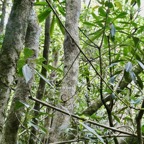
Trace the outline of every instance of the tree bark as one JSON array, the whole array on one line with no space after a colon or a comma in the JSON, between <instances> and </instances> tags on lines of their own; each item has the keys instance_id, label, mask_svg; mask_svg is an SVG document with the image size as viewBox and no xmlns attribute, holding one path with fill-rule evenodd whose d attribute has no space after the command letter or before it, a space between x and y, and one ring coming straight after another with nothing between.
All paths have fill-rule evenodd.
<instances>
[{"instance_id":1,"label":"tree bark","mask_svg":"<svg viewBox=\"0 0 144 144\"><path fill-rule=\"evenodd\" d=\"M0 34L3 34L4 29L4 25L6 13L7 0L3 0L2 5L2 12L0 24Z\"/></svg>"},{"instance_id":2,"label":"tree bark","mask_svg":"<svg viewBox=\"0 0 144 144\"><path fill-rule=\"evenodd\" d=\"M77 57L79 53L79 51L78 49L70 37L66 32L65 36L64 47L64 79L62 85L60 97L61 98L62 104L70 113L73 112L74 100L74 96L78 79L79 65L79 60ZM75 0L67 0L66 3L66 22L65 24L66 28L72 36L77 43L78 45L79 43L78 25L79 15L80 15L81 1ZM50 142L53 142L66 140L65 133L64 135L65 130L69 127L70 123L70 116L63 115L63 114L59 112L55 112L52 125L52 130L50 136ZM75 63L72 65L73 61Z\"/></svg>"},{"instance_id":3,"label":"tree bark","mask_svg":"<svg viewBox=\"0 0 144 144\"><path fill-rule=\"evenodd\" d=\"M16 70L16 65L25 40L25 36L27 28L29 13L30 15L31 4L30 0L14 0L13 6L11 12L7 26L4 40L0 54L0 141L1 139L2 130L4 123L5 107L6 107L10 92L10 86L12 85L14 78L14 77Z\"/></svg>"},{"instance_id":4,"label":"tree bark","mask_svg":"<svg viewBox=\"0 0 144 144\"><path fill-rule=\"evenodd\" d=\"M8 114L4 129L3 136L2 135L2 140L0 143L1 144L16 144L17 142L17 136L20 123L21 119L23 115L22 115L24 108L16 109L16 106L19 101L21 101L25 103L28 98L28 96L31 94L29 93L32 83L32 79L27 85L24 78L20 77L17 85L16 90L13 101L12 102L9 114ZM29 16L29 22L27 31L26 36L25 42L25 46L30 49L33 50L34 53L33 56L27 59L27 63L33 68L34 67L33 60L37 57L39 42L39 37L40 31L39 26L37 20L36 13L35 15L34 9L31 9L31 12Z\"/></svg>"}]
</instances>

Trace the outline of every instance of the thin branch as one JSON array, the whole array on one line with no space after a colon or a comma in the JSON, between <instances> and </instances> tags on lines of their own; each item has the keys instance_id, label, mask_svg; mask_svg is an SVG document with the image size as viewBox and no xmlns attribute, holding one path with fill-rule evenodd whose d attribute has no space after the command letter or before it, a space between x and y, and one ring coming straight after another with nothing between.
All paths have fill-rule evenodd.
<instances>
[{"instance_id":1,"label":"thin branch","mask_svg":"<svg viewBox=\"0 0 144 144\"><path fill-rule=\"evenodd\" d=\"M116 92L114 92L106 81L102 78L101 74L99 74L99 73L96 69L95 67L89 59L85 54L77 43L67 29L62 22L58 15L56 11L53 7L48 0L46 0L47 3L52 10L55 15L59 21L62 26L69 35L71 39L72 39L74 44L76 45L80 52L86 59L91 66L95 72L102 80L105 84L111 91L112 93L113 91L113 95L114 93L116 97L123 103L128 107L130 107L127 103L116 94Z\"/></svg>"},{"instance_id":2,"label":"thin branch","mask_svg":"<svg viewBox=\"0 0 144 144\"><path fill-rule=\"evenodd\" d=\"M98 123L90 120L88 120L85 118L80 117L76 115L72 114L61 109L50 104L44 102L38 99L31 96L29 96L29 100L30 99L39 103L43 105L44 106L50 107L51 108L64 114L69 115L69 116L80 120L85 121L88 123L99 126L100 127L104 128L117 132L125 134L136 137L138 136L135 134L134 134L121 130L116 129L118 128L111 127L104 125Z\"/></svg>"}]
</instances>

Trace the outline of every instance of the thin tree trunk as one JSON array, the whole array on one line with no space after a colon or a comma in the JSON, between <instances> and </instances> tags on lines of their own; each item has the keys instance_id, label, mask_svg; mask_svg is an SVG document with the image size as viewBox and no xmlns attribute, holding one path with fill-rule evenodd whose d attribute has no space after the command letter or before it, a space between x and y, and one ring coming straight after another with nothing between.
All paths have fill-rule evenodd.
<instances>
[{"instance_id":1,"label":"thin tree trunk","mask_svg":"<svg viewBox=\"0 0 144 144\"><path fill-rule=\"evenodd\" d=\"M44 121L45 125L44 123L45 126L44 126L47 130L47 132L45 136L44 134L43 143L43 144L47 144L49 140L49 129L51 126L52 121L52 117L47 116L45 119L45 123ZM59 55L58 49L53 49L52 54L53 63L52 64L53 67L57 68L58 63L58 59ZM51 72L50 76L50 80L56 87L56 76L57 74L55 70ZM47 106L46 112L51 115L53 114L53 109L52 109L48 107ZM53 103L53 101L51 101L51 91L48 96L50 97L48 97L50 101L50 103ZM56 88L58 88L57 86Z\"/></svg>"},{"instance_id":2,"label":"thin tree trunk","mask_svg":"<svg viewBox=\"0 0 144 144\"><path fill-rule=\"evenodd\" d=\"M51 19L50 15L49 15L45 22L45 34L44 47L43 54L43 58L45 58L45 61L42 63L45 65L49 64L48 63L49 45L50 47L50 19ZM45 86L46 82L41 78L40 79L39 85L36 97L41 100L45 91ZM33 126L31 129L31 133L29 141L29 144L36 144L36 141L35 136L37 131L36 130ZM34 106L34 108L36 111L34 112L34 116L33 121L36 126L38 123L37 119L36 121L36 117L37 117L39 113L38 112L40 109L40 104L36 102ZM47 77L47 70L43 67L42 66L41 74L45 77Z\"/></svg>"},{"instance_id":3,"label":"thin tree trunk","mask_svg":"<svg viewBox=\"0 0 144 144\"><path fill-rule=\"evenodd\" d=\"M2 12L0 24L0 34L2 34L4 30L4 25L6 13L7 0L3 0L2 5Z\"/></svg>"},{"instance_id":4,"label":"thin tree trunk","mask_svg":"<svg viewBox=\"0 0 144 144\"><path fill-rule=\"evenodd\" d=\"M62 103L62 104L70 113L73 112L74 101L74 97L73 97L76 91L76 87L78 79L79 65L79 60L77 57L79 53L79 51L75 44L73 42L68 33L65 34L64 49L64 74L66 74L62 84L61 92L60 96ZM66 23L65 25L67 29L77 43L78 45L79 43L78 24L79 17L80 13L81 1L75 0L67 0L66 3ZM66 138L64 133L66 129L70 126L70 116L68 116L64 115L59 112L56 112L54 116L52 127L52 131L50 135L50 142L53 142L66 140ZM75 63L72 65L73 61Z\"/></svg>"},{"instance_id":5,"label":"thin tree trunk","mask_svg":"<svg viewBox=\"0 0 144 144\"><path fill-rule=\"evenodd\" d=\"M15 73L16 71L16 67L17 61L19 57L21 51L23 47L23 44L25 40L25 37L27 28L29 13L30 15L31 4L30 0L14 0L14 2L11 13L9 19L6 29L6 32L4 40L0 54L0 140L1 142L2 130L4 123L5 112L5 108L7 104L7 101L9 97L11 86L13 82Z\"/></svg>"},{"instance_id":6,"label":"thin tree trunk","mask_svg":"<svg viewBox=\"0 0 144 144\"><path fill-rule=\"evenodd\" d=\"M9 113L5 124L4 131L1 144L16 144L17 142L17 138L18 130L22 116L23 110L24 110L23 108L17 109L16 108L17 102L21 101L25 103L28 98L28 96L31 94L29 93L32 83L32 79L27 85L24 78L19 78L18 83L16 89L16 90ZM27 63L32 67L34 67L34 64L30 61L32 61L37 57L39 42L39 37L40 31L39 26L38 24L36 15L33 9L32 8L29 18L29 22L27 31L26 35L25 46L33 50L34 51L34 55L30 58L28 58Z\"/></svg>"}]
</instances>

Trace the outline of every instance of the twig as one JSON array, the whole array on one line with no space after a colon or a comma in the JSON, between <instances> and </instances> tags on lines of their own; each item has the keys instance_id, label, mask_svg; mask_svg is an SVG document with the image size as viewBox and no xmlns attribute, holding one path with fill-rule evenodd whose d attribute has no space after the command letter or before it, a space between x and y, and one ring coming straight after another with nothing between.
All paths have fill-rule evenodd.
<instances>
[{"instance_id":1,"label":"twig","mask_svg":"<svg viewBox=\"0 0 144 144\"><path fill-rule=\"evenodd\" d=\"M138 136L135 134L134 134L121 130L116 129L118 128L111 127L104 125L98 123L90 120L88 120L85 118L80 117L76 115L72 114L61 109L50 104L44 102L38 99L31 96L29 96L29 100L30 99L39 103L43 105L44 106L50 107L51 108L64 114L68 115L72 117L80 120L85 121L88 123L99 126L100 127L104 128L117 132L125 134L136 137Z\"/></svg>"}]
</instances>

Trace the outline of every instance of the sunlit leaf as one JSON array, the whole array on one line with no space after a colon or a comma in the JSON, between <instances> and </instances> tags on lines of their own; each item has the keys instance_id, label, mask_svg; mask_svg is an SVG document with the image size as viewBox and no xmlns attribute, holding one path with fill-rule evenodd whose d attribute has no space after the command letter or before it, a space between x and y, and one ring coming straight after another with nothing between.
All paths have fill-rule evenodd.
<instances>
[{"instance_id":1,"label":"sunlit leaf","mask_svg":"<svg viewBox=\"0 0 144 144\"><path fill-rule=\"evenodd\" d=\"M117 6L115 7L118 7L121 11L122 9L122 4L119 2L117 1L113 3Z\"/></svg>"},{"instance_id":2,"label":"sunlit leaf","mask_svg":"<svg viewBox=\"0 0 144 144\"><path fill-rule=\"evenodd\" d=\"M47 2L36 2L35 1L34 6L47 6L48 5Z\"/></svg>"}]
</instances>

